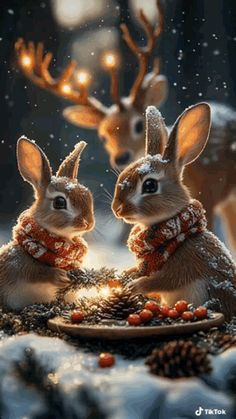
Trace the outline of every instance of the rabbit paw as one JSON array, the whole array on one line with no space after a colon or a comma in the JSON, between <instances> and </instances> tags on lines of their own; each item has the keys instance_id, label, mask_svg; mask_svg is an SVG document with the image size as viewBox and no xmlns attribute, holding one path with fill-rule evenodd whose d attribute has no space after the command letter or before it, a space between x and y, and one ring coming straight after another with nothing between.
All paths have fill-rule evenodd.
<instances>
[{"instance_id":1,"label":"rabbit paw","mask_svg":"<svg viewBox=\"0 0 236 419\"><path fill-rule=\"evenodd\" d=\"M127 286L130 291L134 294L143 294L147 292L148 290L148 282L146 277L142 277L140 278L139 278L130 282Z\"/></svg>"},{"instance_id":2,"label":"rabbit paw","mask_svg":"<svg viewBox=\"0 0 236 419\"><path fill-rule=\"evenodd\" d=\"M126 276L129 276L138 272L138 268L136 267L130 267L132 268L128 268L128 269L123 271L122 274Z\"/></svg>"}]
</instances>

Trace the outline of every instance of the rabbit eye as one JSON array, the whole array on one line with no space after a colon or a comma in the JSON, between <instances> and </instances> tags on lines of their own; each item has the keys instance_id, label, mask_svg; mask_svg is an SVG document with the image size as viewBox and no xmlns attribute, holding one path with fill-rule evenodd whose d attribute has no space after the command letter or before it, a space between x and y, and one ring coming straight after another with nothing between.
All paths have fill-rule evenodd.
<instances>
[{"instance_id":1,"label":"rabbit eye","mask_svg":"<svg viewBox=\"0 0 236 419\"><path fill-rule=\"evenodd\" d=\"M56 196L58 197L55 197L53 201L53 205L54 209L66 209L67 207L67 203L65 198L61 196Z\"/></svg>"},{"instance_id":2,"label":"rabbit eye","mask_svg":"<svg viewBox=\"0 0 236 419\"><path fill-rule=\"evenodd\" d=\"M145 180L142 186L142 194L149 194L157 192L158 188L158 182L157 180L152 178L149 178Z\"/></svg>"}]
</instances>

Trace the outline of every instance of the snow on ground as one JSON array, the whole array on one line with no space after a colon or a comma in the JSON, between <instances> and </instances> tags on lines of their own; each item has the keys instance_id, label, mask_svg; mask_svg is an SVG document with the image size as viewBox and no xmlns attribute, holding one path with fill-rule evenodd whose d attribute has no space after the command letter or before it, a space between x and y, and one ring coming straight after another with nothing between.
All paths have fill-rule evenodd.
<instances>
[{"instance_id":1,"label":"snow on ground","mask_svg":"<svg viewBox=\"0 0 236 419\"><path fill-rule=\"evenodd\" d=\"M34 348L37 358L44 367L56 369L52 379L61 384L65 407L69 408L72 403L76 406L76 391L80 385L84 385L106 411L109 419L150 419L154 418L163 419L181 418L185 417L192 418L196 417L195 411L201 407L205 409L214 409L225 410L229 419L234 418L233 407L233 400L227 394L211 388L202 381L196 378L173 380L159 378L148 373L143 360L129 361L120 356L116 356L116 366L110 369L100 369L97 365L97 354L86 354L81 350L76 349L56 338L44 338L32 334L25 336L8 338L0 343L0 364L1 388L3 403L6 410L1 419L17 419L25 417L31 418L33 414L41 414L44 406L41 395L33 388L24 384L13 372L13 366L16 361L22 359L23 352L26 347ZM231 366L236 366L236 349L231 349L218 357L220 361L215 361L216 376L221 375L223 382L227 380L224 368L221 358L230 358ZM79 418L81 406L77 405ZM215 379L213 370L212 378L213 384ZM211 415L213 419L218 415ZM202 418L207 417L203 413Z\"/></svg>"}]
</instances>

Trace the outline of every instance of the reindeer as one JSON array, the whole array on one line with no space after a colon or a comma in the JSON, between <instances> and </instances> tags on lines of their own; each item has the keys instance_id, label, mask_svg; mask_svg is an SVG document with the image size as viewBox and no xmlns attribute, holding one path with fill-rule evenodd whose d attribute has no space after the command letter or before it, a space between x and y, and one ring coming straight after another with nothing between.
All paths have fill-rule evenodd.
<instances>
[{"instance_id":1,"label":"reindeer","mask_svg":"<svg viewBox=\"0 0 236 419\"><path fill-rule=\"evenodd\" d=\"M94 97L89 95L89 88L90 82L88 73L82 72L78 78L79 88L74 83L77 64L74 60L69 63L59 78L55 79L50 75L49 68L53 55L49 52L44 55L44 48L42 43L35 45L31 41L27 46L21 38L16 43L16 50L19 64L25 76L36 85L77 105L66 108L63 112L65 119L77 126L96 129L101 140L110 158L111 166L122 169L143 154L144 148L144 115L147 105L153 105L159 107L165 101L168 91L168 83L166 77L160 73L160 62L158 58L154 60L152 71L148 73L149 63L156 44L164 28L164 19L161 1L157 0L158 16L158 24L153 26L141 9L139 13L139 18L147 37L147 42L145 46L139 47L132 37L126 24L121 24L121 29L125 42L138 61L138 71L128 96L120 98L119 89L119 83L115 57L111 54L106 66L110 73L111 81L110 93L114 103L111 107L107 107ZM201 200L206 210L209 229L213 229L214 214L218 212L224 222L231 247L236 250L236 136L236 112L227 106L216 104L211 104L212 112L212 127L208 143L201 157L185 170L185 182L190 188L193 197ZM191 131L188 139L191 141Z\"/></svg>"}]
</instances>

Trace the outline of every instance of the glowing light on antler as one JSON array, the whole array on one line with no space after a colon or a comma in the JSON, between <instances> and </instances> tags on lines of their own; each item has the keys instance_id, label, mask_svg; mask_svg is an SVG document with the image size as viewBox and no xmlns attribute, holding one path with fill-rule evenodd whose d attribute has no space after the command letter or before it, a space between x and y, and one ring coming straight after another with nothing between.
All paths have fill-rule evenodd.
<instances>
[{"instance_id":1,"label":"glowing light on antler","mask_svg":"<svg viewBox=\"0 0 236 419\"><path fill-rule=\"evenodd\" d=\"M104 54L102 58L102 63L105 68L112 70L118 67L119 65L119 57L117 53L109 52L108 52Z\"/></svg>"},{"instance_id":2,"label":"glowing light on antler","mask_svg":"<svg viewBox=\"0 0 236 419\"><path fill-rule=\"evenodd\" d=\"M66 94L69 94L71 91L71 85L67 83L63 84L61 86L61 91Z\"/></svg>"},{"instance_id":3,"label":"glowing light on antler","mask_svg":"<svg viewBox=\"0 0 236 419\"><path fill-rule=\"evenodd\" d=\"M78 71L76 75L76 80L79 86L86 87L90 85L92 80L91 74L87 71L83 70L79 71Z\"/></svg>"},{"instance_id":4,"label":"glowing light on antler","mask_svg":"<svg viewBox=\"0 0 236 419\"><path fill-rule=\"evenodd\" d=\"M32 65L32 60L29 55L25 55L27 54L23 55L21 59L21 63L23 67L30 68Z\"/></svg>"}]
</instances>

